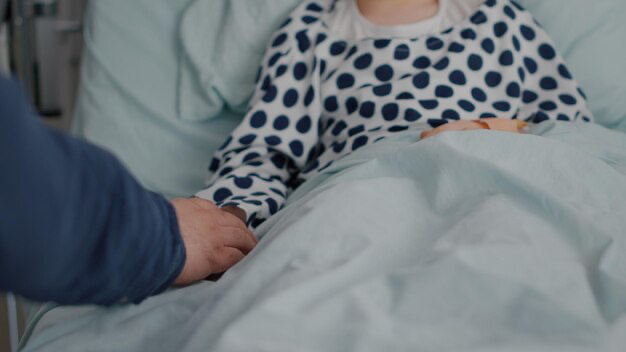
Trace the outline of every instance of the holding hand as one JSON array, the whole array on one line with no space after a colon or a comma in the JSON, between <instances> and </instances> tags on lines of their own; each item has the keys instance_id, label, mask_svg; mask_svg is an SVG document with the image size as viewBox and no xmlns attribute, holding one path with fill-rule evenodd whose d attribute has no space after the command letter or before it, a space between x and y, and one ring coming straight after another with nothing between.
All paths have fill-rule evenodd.
<instances>
[{"instance_id":1,"label":"holding hand","mask_svg":"<svg viewBox=\"0 0 626 352\"><path fill-rule=\"evenodd\" d=\"M189 284L203 279L212 274L224 272L244 258L255 246L257 241L253 234L238 217L222 210L209 201L198 198L180 198L171 201L175 209L178 220L180 230L186 250L186 261L184 267L174 284L181 285Z\"/></svg>"}]
</instances>

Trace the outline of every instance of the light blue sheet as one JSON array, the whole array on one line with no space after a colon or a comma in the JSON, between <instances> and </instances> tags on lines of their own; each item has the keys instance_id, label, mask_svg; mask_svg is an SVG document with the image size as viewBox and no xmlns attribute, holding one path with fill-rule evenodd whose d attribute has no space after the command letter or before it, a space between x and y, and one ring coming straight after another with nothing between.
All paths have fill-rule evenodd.
<instances>
[{"instance_id":1,"label":"light blue sheet","mask_svg":"<svg viewBox=\"0 0 626 352\"><path fill-rule=\"evenodd\" d=\"M448 133L417 143L416 133L406 133L364 148L303 185L289 200L289 206L261 227L259 247L216 283L203 283L157 296L138 306L122 306L60 323L44 330L28 344L26 351L435 351L556 351L623 352L626 341L626 136L595 125L545 123L534 127L528 136L488 131Z\"/></svg>"}]
</instances>

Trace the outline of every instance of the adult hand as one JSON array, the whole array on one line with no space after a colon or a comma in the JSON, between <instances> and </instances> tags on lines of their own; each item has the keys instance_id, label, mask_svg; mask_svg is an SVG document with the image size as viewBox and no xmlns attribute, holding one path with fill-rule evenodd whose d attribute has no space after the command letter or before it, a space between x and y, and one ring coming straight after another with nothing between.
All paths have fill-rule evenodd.
<instances>
[{"instance_id":1,"label":"adult hand","mask_svg":"<svg viewBox=\"0 0 626 352\"><path fill-rule=\"evenodd\" d=\"M240 261L255 247L257 240L243 222L235 216L223 211L209 201L198 198L180 198L171 201L176 212L180 230L186 251L186 261L179 277L175 280L175 284L180 285L189 284L203 279L212 274L222 273Z\"/></svg>"}]
</instances>

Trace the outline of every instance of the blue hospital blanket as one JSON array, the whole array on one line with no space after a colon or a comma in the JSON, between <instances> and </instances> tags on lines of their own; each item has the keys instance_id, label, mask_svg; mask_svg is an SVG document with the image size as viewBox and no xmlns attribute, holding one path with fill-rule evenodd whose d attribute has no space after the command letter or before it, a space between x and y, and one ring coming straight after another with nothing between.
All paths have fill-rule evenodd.
<instances>
[{"instance_id":1,"label":"blue hospital blanket","mask_svg":"<svg viewBox=\"0 0 626 352\"><path fill-rule=\"evenodd\" d=\"M289 206L259 228L260 244L247 258L214 283L206 282L160 295L139 305L100 310L45 329L27 345L25 351L479 351L606 351L619 352L626 346L626 135L589 124L542 123L525 136L491 131L451 132L418 142L417 132L405 133L359 150L304 184L289 198Z\"/></svg>"}]
</instances>

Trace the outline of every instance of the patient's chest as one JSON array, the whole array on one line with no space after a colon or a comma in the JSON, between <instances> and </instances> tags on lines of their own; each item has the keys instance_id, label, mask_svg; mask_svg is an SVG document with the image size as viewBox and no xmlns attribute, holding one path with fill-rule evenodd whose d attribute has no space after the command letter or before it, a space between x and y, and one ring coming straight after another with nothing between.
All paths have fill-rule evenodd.
<instances>
[{"instance_id":1,"label":"patient's chest","mask_svg":"<svg viewBox=\"0 0 626 352\"><path fill-rule=\"evenodd\" d=\"M416 39L369 39L353 42L341 39L328 40L317 46L315 53L318 67L322 133L321 137L323 148L317 168L328 163L346 153L390 134L411 129L435 127L452 120L471 120L483 117L528 118L532 112L523 110L524 99L538 93L524 90L524 80L532 79L524 62L521 43L513 33L506 40L495 40L490 37L480 39L475 31L468 30L442 36L426 36Z\"/></svg>"}]
</instances>

